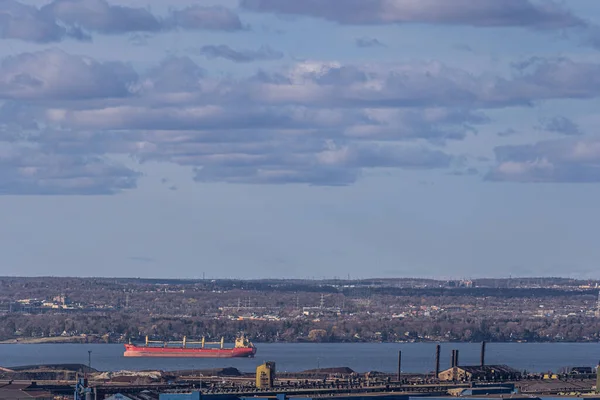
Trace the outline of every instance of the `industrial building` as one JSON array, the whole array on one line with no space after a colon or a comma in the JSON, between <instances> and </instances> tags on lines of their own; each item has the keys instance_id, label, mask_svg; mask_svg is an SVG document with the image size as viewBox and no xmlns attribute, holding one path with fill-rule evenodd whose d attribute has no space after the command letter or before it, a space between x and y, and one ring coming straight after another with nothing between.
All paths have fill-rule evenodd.
<instances>
[{"instance_id":1,"label":"industrial building","mask_svg":"<svg viewBox=\"0 0 600 400\"><path fill-rule=\"evenodd\" d=\"M46 391L38 389L35 384L26 384L14 383L10 382L8 383L0 385L0 399L15 400L53 400L54 396L50 393Z\"/></svg>"},{"instance_id":2,"label":"industrial building","mask_svg":"<svg viewBox=\"0 0 600 400\"><path fill-rule=\"evenodd\" d=\"M275 380L275 362L269 361L257 367L256 372L256 388L262 389L263 388L272 388Z\"/></svg>"},{"instance_id":3,"label":"industrial building","mask_svg":"<svg viewBox=\"0 0 600 400\"><path fill-rule=\"evenodd\" d=\"M471 381L475 380L490 381L511 380L520 379L521 375L521 372L515 369L505 365L482 365L478 366L455 366L440 372L438 376L440 381Z\"/></svg>"}]
</instances>

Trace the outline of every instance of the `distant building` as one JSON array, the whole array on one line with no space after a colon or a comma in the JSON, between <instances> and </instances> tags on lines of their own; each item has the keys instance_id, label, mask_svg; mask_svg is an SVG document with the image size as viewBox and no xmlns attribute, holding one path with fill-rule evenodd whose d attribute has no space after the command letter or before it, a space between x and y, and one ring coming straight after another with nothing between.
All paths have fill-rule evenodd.
<instances>
[{"instance_id":1,"label":"distant building","mask_svg":"<svg viewBox=\"0 0 600 400\"><path fill-rule=\"evenodd\" d=\"M15 400L30 400L34 399L39 400L53 400L54 396L50 393L36 388L34 384L22 384L8 383L0 386L0 399Z\"/></svg>"},{"instance_id":2,"label":"distant building","mask_svg":"<svg viewBox=\"0 0 600 400\"><path fill-rule=\"evenodd\" d=\"M565 372L571 375L589 375L594 374L594 370L592 367L586 366L579 366L577 367L567 367Z\"/></svg>"},{"instance_id":3,"label":"distant building","mask_svg":"<svg viewBox=\"0 0 600 400\"><path fill-rule=\"evenodd\" d=\"M462 381L485 380L489 381L498 380L504 380L519 379L521 376L521 372L505 365L485 365L483 366L459 366L447 369L439 373L438 378L442 381Z\"/></svg>"},{"instance_id":4,"label":"distant building","mask_svg":"<svg viewBox=\"0 0 600 400\"><path fill-rule=\"evenodd\" d=\"M129 393L125 394L119 393L104 398L104 400L157 400L162 399L162 395L155 391L147 390L137 393ZM200 397L199 392L195 392L199 394L195 397L191 394L186 396L190 397L181 397L174 399L168 399L171 400L194 400Z\"/></svg>"}]
</instances>

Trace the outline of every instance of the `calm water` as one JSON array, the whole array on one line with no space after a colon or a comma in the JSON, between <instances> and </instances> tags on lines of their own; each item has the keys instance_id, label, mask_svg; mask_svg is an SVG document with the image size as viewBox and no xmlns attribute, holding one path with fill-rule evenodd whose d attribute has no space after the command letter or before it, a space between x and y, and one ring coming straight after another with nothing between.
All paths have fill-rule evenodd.
<instances>
[{"instance_id":1,"label":"calm water","mask_svg":"<svg viewBox=\"0 0 600 400\"><path fill-rule=\"evenodd\" d=\"M252 372L258 364L268 360L276 361L278 371L299 371L313 368L347 366L358 372L374 370L393 373L397 367L397 351L402 350L402 370L406 372L428 372L433 370L435 358L435 344L423 343L395 344L384 343L352 344L257 344L258 351L255 359L167 359L127 358L123 357L124 346L117 344L10 344L0 345L0 366L9 366L57 363L88 363L88 350L92 350L92 367L101 370L135 370L158 369L162 370L193 369L232 366L246 372ZM566 366L595 366L600 359L600 343L575 344L567 343L552 344L516 343L487 343L486 364L506 364L518 369L538 372L551 370L555 371ZM441 369L449 366L451 349L459 349L459 363L464 365L479 364L480 344L459 343L461 344L441 344Z\"/></svg>"}]
</instances>

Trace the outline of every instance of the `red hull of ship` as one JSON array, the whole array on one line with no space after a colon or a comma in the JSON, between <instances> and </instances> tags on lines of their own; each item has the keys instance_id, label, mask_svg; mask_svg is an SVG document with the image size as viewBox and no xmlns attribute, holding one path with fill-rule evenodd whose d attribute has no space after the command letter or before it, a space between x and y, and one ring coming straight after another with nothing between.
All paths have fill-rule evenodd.
<instances>
[{"instance_id":1,"label":"red hull of ship","mask_svg":"<svg viewBox=\"0 0 600 400\"><path fill-rule=\"evenodd\" d=\"M130 344L125 344L125 348L124 357L163 357L185 358L189 357L194 358L225 358L248 357L253 357L256 352L256 347L232 348L228 349L212 348L193 348L171 347L152 347L138 346Z\"/></svg>"}]
</instances>

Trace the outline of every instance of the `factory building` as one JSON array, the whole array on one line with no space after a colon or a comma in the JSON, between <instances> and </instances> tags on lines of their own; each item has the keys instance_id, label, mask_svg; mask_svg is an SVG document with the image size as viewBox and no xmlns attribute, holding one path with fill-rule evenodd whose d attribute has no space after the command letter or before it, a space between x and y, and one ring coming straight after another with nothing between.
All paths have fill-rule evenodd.
<instances>
[{"instance_id":1,"label":"factory building","mask_svg":"<svg viewBox=\"0 0 600 400\"><path fill-rule=\"evenodd\" d=\"M256 372L256 388L262 389L263 388L272 388L275 380L275 362L269 361L257 367Z\"/></svg>"},{"instance_id":2,"label":"factory building","mask_svg":"<svg viewBox=\"0 0 600 400\"><path fill-rule=\"evenodd\" d=\"M438 376L440 381L467 381L480 380L489 381L510 380L519 379L521 376L521 372L515 369L505 365L484 365L480 366L455 366L440 372Z\"/></svg>"}]
</instances>

